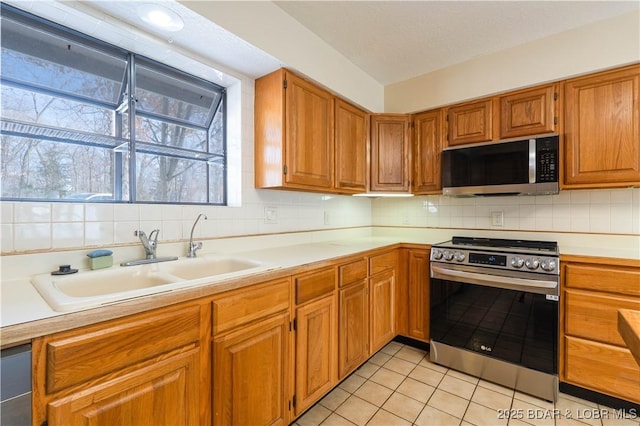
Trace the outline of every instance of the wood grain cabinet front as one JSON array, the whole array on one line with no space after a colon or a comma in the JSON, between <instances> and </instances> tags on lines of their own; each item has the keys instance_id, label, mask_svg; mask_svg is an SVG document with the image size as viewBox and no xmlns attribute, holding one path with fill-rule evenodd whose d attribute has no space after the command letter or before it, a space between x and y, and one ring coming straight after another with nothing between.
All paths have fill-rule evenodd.
<instances>
[{"instance_id":1,"label":"wood grain cabinet front","mask_svg":"<svg viewBox=\"0 0 640 426\"><path fill-rule=\"evenodd\" d=\"M398 251L394 250L389 252L371 257L369 267L370 274L369 281L369 300L370 312L369 316L370 326L369 345L371 354L376 352L393 339L396 335L396 283L398 272Z\"/></svg>"},{"instance_id":2,"label":"wood grain cabinet front","mask_svg":"<svg viewBox=\"0 0 640 426\"><path fill-rule=\"evenodd\" d=\"M447 125L448 129L447 138L447 146L455 146L473 143L487 142L496 139L494 132L494 122L498 120L496 101L495 97L481 100L474 101L452 106L447 108Z\"/></svg>"},{"instance_id":3,"label":"wood grain cabinet front","mask_svg":"<svg viewBox=\"0 0 640 426\"><path fill-rule=\"evenodd\" d=\"M412 249L408 251L408 302L409 306L408 313L408 333L409 337L425 342L429 342L429 311L430 307L429 268L429 260L430 250Z\"/></svg>"},{"instance_id":4,"label":"wood grain cabinet front","mask_svg":"<svg viewBox=\"0 0 640 426\"><path fill-rule=\"evenodd\" d=\"M565 131L564 188L615 187L636 186L640 185L640 64L628 67L569 80L565 84Z\"/></svg>"},{"instance_id":5,"label":"wood grain cabinet front","mask_svg":"<svg viewBox=\"0 0 640 426\"><path fill-rule=\"evenodd\" d=\"M33 389L34 424L69 425L113 425L123 421L127 424L148 424L157 423L181 425L194 425L210 423L209 343L210 331L210 304L204 302L179 305L59 333L35 339L33 343L34 368Z\"/></svg>"},{"instance_id":6,"label":"wood grain cabinet front","mask_svg":"<svg viewBox=\"0 0 640 426\"><path fill-rule=\"evenodd\" d=\"M640 310L640 261L572 256L561 258L561 284L563 289L561 300L561 334L560 349L561 353L560 374L561 381L636 403L640 403L640 368L618 332L617 313L619 309L629 309Z\"/></svg>"},{"instance_id":7,"label":"wood grain cabinet front","mask_svg":"<svg viewBox=\"0 0 640 426\"><path fill-rule=\"evenodd\" d=\"M346 193L358 193L367 191L368 163L368 152L369 118L368 113L336 97L335 104L335 188L337 192Z\"/></svg>"},{"instance_id":8,"label":"wood grain cabinet front","mask_svg":"<svg viewBox=\"0 0 640 426\"><path fill-rule=\"evenodd\" d=\"M500 97L500 139L549 133L553 133L557 131L559 121L557 108L559 85L552 84L509 93Z\"/></svg>"},{"instance_id":9,"label":"wood grain cabinet front","mask_svg":"<svg viewBox=\"0 0 640 426\"><path fill-rule=\"evenodd\" d=\"M444 137L444 109L432 110L412 116L413 130L413 153L412 151L413 167L412 192L417 195L441 193L442 189L441 174L441 152L443 147Z\"/></svg>"},{"instance_id":10,"label":"wood grain cabinet front","mask_svg":"<svg viewBox=\"0 0 640 426\"><path fill-rule=\"evenodd\" d=\"M373 114L371 118L371 175L370 188L372 192L378 191L385 192L410 192L410 145L409 132L410 120L408 115Z\"/></svg>"}]
</instances>

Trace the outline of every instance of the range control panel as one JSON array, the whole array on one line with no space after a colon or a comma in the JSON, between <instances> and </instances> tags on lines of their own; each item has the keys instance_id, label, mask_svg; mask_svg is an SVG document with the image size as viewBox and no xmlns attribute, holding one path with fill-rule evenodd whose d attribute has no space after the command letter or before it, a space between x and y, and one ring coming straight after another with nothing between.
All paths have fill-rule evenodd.
<instances>
[{"instance_id":1,"label":"range control panel","mask_svg":"<svg viewBox=\"0 0 640 426\"><path fill-rule=\"evenodd\" d=\"M508 270L518 270L550 274L559 275L559 260L558 256L549 255L548 253L508 253L496 251L484 251L452 247L432 247L430 258L432 262L451 263L466 265L482 266Z\"/></svg>"}]
</instances>

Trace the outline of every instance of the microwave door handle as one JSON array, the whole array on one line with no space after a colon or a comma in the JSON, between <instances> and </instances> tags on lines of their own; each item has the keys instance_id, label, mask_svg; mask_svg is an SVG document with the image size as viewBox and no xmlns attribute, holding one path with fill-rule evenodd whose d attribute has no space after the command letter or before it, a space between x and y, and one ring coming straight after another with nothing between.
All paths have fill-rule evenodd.
<instances>
[{"instance_id":1,"label":"microwave door handle","mask_svg":"<svg viewBox=\"0 0 640 426\"><path fill-rule=\"evenodd\" d=\"M553 289L557 287L557 282L553 281L548 281L510 277L506 277L495 275L470 272L447 269L436 266L431 266L432 273L430 277L434 278L473 284L524 290L534 288Z\"/></svg>"},{"instance_id":2,"label":"microwave door handle","mask_svg":"<svg viewBox=\"0 0 640 426\"><path fill-rule=\"evenodd\" d=\"M529 183L536 183L536 139L529 139Z\"/></svg>"}]
</instances>

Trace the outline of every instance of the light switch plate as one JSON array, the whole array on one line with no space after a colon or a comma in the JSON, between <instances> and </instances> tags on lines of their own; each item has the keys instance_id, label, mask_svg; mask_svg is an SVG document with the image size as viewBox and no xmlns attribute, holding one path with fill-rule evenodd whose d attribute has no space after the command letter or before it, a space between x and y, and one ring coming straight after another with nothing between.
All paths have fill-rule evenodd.
<instances>
[{"instance_id":1,"label":"light switch plate","mask_svg":"<svg viewBox=\"0 0 640 426\"><path fill-rule=\"evenodd\" d=\"M491 222L492 226L501 227L505 226L504 225L504 216L503 211L492 211L491 214Z\"/></svg>"},{"instance_id":2,"label":"light switch plate","mask_svg":"<svg viewBox=\"0 0 640 426\"><path fill-rule=\"evenodd\" d=\"M264 214L264 222L270 224L274 224L278 223L277 220L277 208L275 207L265 207Z\"/></svg>"}]
</instances>

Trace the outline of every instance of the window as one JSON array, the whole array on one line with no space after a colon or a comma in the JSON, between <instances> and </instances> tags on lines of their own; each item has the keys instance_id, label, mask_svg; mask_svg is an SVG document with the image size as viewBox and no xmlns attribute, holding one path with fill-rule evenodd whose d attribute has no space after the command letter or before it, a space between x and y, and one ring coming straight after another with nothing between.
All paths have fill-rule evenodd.
<instances>
[{"instance_id":1,"label":"window","mask_svg":"<svg viewBox=\"0 0 640 426\"><path fill-rule=\"evenodd\" d=\"M1 41L1 151L1 196L3 200L50 200L100 202L199 203L226 205L226 94L224 88L186 73L97 40L2 4Z\"/></svg>"}]
</instances>

